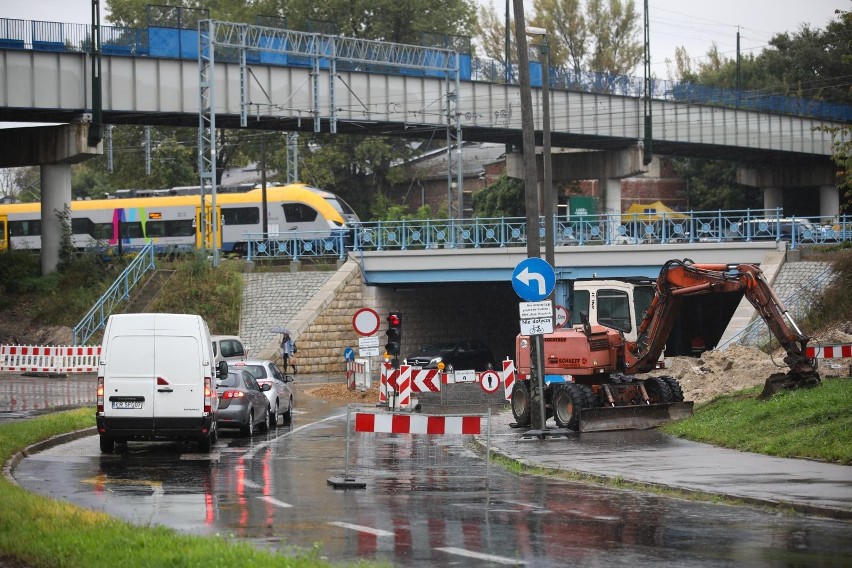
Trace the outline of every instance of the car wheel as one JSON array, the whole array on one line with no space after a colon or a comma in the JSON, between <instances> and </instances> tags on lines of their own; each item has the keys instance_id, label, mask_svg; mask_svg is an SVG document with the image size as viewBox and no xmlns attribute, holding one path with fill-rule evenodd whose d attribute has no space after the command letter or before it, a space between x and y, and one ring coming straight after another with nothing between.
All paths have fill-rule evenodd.
<instances>
[{"instance_id":1,"label":"car wheel","mask_svg":"<svg viewBox=\"0 0 852 568\"><path fill-rule=\"evenodd\" d=\"M108 454L113 453L115 445L115 440L109 436L101 435L100 438L100 449L102 453L106 453Z\"/></svg>"},{"instance_id":2,"label":"car wheel","mask_svg":"<svg viewBox=\"0 0 852 568\"><path fill-rule=\"evenodd\" d=\"M258 429L262 432L266 432L269 430L270 414L271 410L269 406L267 406L267 410L262 416L258 423Z\"/></svg>"},{"instance_id":3,"label":"car wheel","mask_svg":"<svg viewBox=\"0 0 852 568\"><path fill-rule=\"evenodd\" d=\"M292 420L292 415L293 403L292 396L289 401L289 404L287 409L283 414L283 421L285 424L289 424Z\"/></svg>"},{"instance_id":4,"label":"car wheel","mask_svg":"<svg viewBox=\"0 0 852 568\"><path fill-rule=\"evenodd\" d=\"M241 427L241 432L245 435L251 437L254 433L254 414L253 410L250 410L249 413L247 424Z\"/></svg>"},{"instance_id":5,"label":"car wheel","mask_svg":"<svg viewBox=\"0 0 852 568\"><path fill-rule=\"evenodd\" d=\"M201 453L209 453L212 449L214 442L214 433L211 429L207 436L200 437L198 440L198 448Z\"/></svg>"},{"instance_id":6,"label":"car wheel","mask_svg":"<svg viewBox=\"0 0 852 568\"><path fill-rule=\"evenodd\" d=\"M269 428L276 428L278 424L279 405L277 401L276 401L274 409L270 409L269 420Z\"/></svg>"}]
</instances>

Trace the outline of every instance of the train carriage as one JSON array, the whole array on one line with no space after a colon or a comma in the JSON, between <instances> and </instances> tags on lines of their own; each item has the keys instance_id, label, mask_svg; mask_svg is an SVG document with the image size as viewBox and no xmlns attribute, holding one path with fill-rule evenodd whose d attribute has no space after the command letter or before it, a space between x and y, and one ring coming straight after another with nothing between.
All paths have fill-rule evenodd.
<instances>
[{"instance_id":1,"label":"train carriage","mask_svg":"<svg viewBox=\"0 0 852 568\"><path fill-rule=\"evenodd\" d=\"M192 249L201 246L201 203L199 194L78 201L71 202L71 229L73 246L81 250L98 246L122 247L126 250L138 249L151 241L158 252L174 252ZM269 235L279 238L309 238L330 236L350 231L352 223L359 221L353 210L341 199L332 193L300 183L267 187L267 224ZM217 218L222 221L218 245L223 252L246 253L248 237L257 238L263 234L262 213L262 189L256 188L246 192L217 194ZM0 247L39 250L41 246L41 208L40 203L0 204ZM205 208L210 208L213 201L209 195L205 197Z\"/></svg>"}]
</instances>

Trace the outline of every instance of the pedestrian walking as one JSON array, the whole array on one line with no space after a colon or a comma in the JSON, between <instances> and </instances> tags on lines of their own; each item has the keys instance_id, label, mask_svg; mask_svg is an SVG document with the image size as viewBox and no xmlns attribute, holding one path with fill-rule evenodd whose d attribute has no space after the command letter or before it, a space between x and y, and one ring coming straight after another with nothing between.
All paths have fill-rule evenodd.
<instances>
[{"instance_id":1,"label":"pedestrian walking","mask_svg":"<svg viewBox=\"0 0 852 568\"><path fill-rule=\"evenodd\" d=\"M282 350L283 370L286 375L288 366L289 364L293 369L293 374L297 374L297 369L295 364L292 360L297 351L295 342L292 339L288 331L285 330L282 334L281 349Z\"/></svg>"}]
</instances>

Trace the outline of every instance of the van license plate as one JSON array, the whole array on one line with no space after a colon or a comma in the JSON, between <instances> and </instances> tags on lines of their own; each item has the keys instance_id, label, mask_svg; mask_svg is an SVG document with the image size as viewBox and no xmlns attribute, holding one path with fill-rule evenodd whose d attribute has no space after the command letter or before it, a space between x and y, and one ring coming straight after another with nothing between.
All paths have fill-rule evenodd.
<instances>
[{"instance_id":1,"label":"van license plate","mask_svg":"<svg viewBox=\"0 0 852 568\"><path fill-rule=\"evenodd\" d=\"M112 409L141 409L143 404L142 401L112 401Z\"/></svg>"}]
</instances>

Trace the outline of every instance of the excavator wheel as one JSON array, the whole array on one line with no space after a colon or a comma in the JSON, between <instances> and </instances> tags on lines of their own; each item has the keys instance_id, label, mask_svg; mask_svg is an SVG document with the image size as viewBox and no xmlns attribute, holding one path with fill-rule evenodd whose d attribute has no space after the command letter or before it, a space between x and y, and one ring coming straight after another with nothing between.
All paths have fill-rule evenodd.
<instances>
[{"instance_id":1,"label":"excavator wheel","mask_svg":"<svg viewBox=\"0 0 852 568\"><path fill-rule=\"evenodd\" d=\"M659 377L667 384L669 388L671 393L671 402L684 402L684 396L682 388L679 383L674 377L668 376Z\"/></svg>"},{"instance_id":2,"label":"excavator wheel","mask_svg":"<svg viewBox=\"0 0 852 568\"><path fill-rule=\"evenodd\" d=\"M554 420L559 427L579 431L580 416L583 409L595 407L595 398L590 388L584 385L580 385L573 383L566 383L554 391L552 404Z\"/></svg>"},{"instance_id":3,"label":"excavator wheel","mask_svg":"<svg viewBox=\"0 0 852 568\"><path fill-rule=\"evenodd\" d=\"M530 413L530 402L529 381L516 381L512 393L511 404L512 412L518 426L529 426L531 418Z\"/></svg>"},{"instance_id":4,"label":"excavator wheel","mask_svg":"<svg viewBox=\"0 0 852 568\"><path fill-rule=\"evenodd\" d=\"M651 404L663 404L672 402L672 392L668 383L663 377L651 377L644 381L645 390L648 395Z\"/></svg>"}]
</instances>

